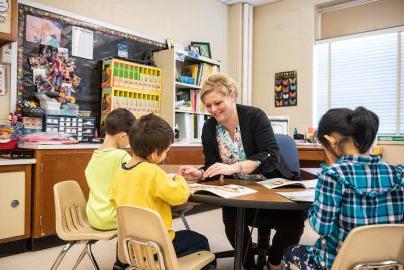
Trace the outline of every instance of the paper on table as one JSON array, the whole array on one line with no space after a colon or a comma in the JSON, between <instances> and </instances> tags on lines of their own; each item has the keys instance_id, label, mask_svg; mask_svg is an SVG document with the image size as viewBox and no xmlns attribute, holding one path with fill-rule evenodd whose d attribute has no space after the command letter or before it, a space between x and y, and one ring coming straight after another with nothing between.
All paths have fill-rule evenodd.
<instances>
[{"instance_id":1,"label":"paper on table","mask_svg":"<svg viewBox=\"0 0 404 270\"><path fill-rule=\"evenodd\" d=\"M317 179L310 180L296 181L280 178L273 178L275 179L270 179L258 182L257 183L263 186L268 189L271 189L280 187L295 186L304 188L311 189L315 188L317 183Z\"/></svg>"},{"instance_id":2,"label":"paper on table","mask_svg":"<svg viewBox=\"0 0 404 270\"><path fill-rule=\"evenodd\" d=\"M280 195L290 200L296 201L309 202L313 202L314 200L315 194L315 190L313 189L307 189L309 190L290 192L276 192Z\"/></svg>"},{"instance_id":3,"label":"paper on table","mask_svg":"<svg viewBox=\"0 0 404 270\"><path fill-rule=\"evenodd\" d=\"M199 193L203 194L204 193L213 194L224 198L228 198L240 196L258 192L256 190L249 188L243 186L230 184L231 185L217 186L212 185L196 184L190 184L188 185L191 191L191 193Z\"/></svg>"}]
</instances>

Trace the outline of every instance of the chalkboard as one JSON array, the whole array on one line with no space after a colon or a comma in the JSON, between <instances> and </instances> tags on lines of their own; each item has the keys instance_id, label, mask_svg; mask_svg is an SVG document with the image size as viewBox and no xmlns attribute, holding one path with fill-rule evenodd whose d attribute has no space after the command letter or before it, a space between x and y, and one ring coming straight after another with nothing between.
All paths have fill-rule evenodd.
<instances>
[{"instance_id":1,"label":"chalkboard","mask_svg":"<svg viewBox=\"0 0 404 270\"><path fill-rule=\"evenodd\" d=\"M18 8L19 12L18 21L19 28L17 62L18 69L17 80L17 109L21 109L21 101L25 99L29 99L33 98L37 88L33 80L33 72L29 61L29 57L38 56L40 48L40 44L26 40L26 16L30 15L59 23L61 27L60 46L69 50L69 57L74 59L76 67L75 72L81 79L76 91L73 95L81 110L91 111L91 116L96 116L99 121L100 111L101 89L101 60L110 57L116 57L118 53L118 44L125 44L128 48L128 58L141 62L145 55L149 55L154 51L162 50L166 48L166 44L110 29L87 22L78 20L26 5L19 4ZM93 39L94 43L93 56L93 60L76 57L71 56L72 26L76 26L93 31Z\"/></svg>"}]
</instances>

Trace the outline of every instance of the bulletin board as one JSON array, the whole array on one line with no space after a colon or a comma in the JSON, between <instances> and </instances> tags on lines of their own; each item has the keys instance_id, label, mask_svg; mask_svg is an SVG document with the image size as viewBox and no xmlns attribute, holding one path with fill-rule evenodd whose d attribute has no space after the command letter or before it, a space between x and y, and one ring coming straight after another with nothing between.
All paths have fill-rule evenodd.
<instances>
[{"instance_id":1,"label":"bulletin board","mask_svg":"<svg viewBox=\"0 0 404 270\"><path fill-rule=\"evenodd\" d=\"M101 60L106 58L118 56L118 46L122 47L123 43L128 54L128 58L132 60L143 60L145 54L150 54L154 51L162 50L166 48L166 44L111 29L98 25L22 4L18 4L18 28L17 77L17 111L22 108L21 101L25 100L34 99L37 91L37 86L33 80L33 73L30 62L30 58L38 56L41 44L31 37L27 36L26 29L27 17L31 18L48 20L55 23L58 27L60 35L53 35L59 47L67 48L69 58L73 59L75 66L74 72L79 79L79 83L76 88L73 95L81 110L91 111L91 115L95 116L99 119L100 114L101 86L102 65ZM93 33L93 59L72 56L72 37L73 27L79 27Z\"/></svg>"}]
</instances>

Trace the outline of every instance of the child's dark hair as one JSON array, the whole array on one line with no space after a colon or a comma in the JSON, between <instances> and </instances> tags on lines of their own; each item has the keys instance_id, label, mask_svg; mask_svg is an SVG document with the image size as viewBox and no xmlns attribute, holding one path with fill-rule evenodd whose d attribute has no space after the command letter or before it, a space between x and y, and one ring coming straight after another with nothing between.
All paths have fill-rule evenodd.
<instances>
[{"instance_id":1,"label":"child's dark hair","mask_svg":"<svg viewBox=\"0 0 404 270\"><path fill-rule=\"evenodd\" d=\"M129 139L131 148L134 153L138 156L145 159L151 154L157 150L157 152L159 155L165 151L174 141L174 134L172 129L166 121L160 117L156 115L152 114L141 116L132 127L129 132Z\"/></svg>"},{"instance_id":2,"label":"child's dark hair","mask_svg":"<svg viewBox=\"0 0 404 270\"><path fill-rule=\"evenodd\" d=\"M342 153L344 143L351 137L355 146L357 147L361 154L366 153L370 148L375 139L379 125L379 118L375 113L363 107L358 107L354 110L346 108L341 108L331 109L324 114L319 123L317 137L321 144L328 150L335 154L335 153L324 136L329 135L334 132L342 136L337 147L338 151Z\"/></svg>"},{"instance_id":3,"label":"child's dark hair","mask_svg":"<svg viewBox=\"0 0 404 270\"><path fill-rule=\"evenodd\" d=\"M134 124L135 120L135 116L129 111L126 109L119 108L114 110L107 115L104 125L106 134L111 135L115 135L121 132L125 132L128 133L130 128Z\"/></svg>"}]
</instances>

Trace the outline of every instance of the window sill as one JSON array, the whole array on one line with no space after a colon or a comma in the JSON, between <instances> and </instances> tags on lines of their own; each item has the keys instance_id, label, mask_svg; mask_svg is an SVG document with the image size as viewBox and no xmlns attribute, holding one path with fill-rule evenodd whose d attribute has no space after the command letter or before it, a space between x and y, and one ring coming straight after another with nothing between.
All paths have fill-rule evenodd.
<instances>
[{"instance_id":1,"label":"window sill","mask_svg":"<svg viewBox=\"0 0 404 270\"><path fill-rule=\"evenodd\" d=\"M404 145L404 141L377 141L377 145Z\"/></svg>"}]
</instances>

